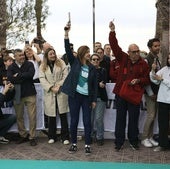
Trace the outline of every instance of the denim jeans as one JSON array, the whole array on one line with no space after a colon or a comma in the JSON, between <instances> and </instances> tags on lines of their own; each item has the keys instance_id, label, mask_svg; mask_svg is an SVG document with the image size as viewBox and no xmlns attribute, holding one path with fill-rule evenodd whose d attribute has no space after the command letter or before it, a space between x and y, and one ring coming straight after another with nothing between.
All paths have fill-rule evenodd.
<instances>
[{"instance_id":1,"label":"denim jeans","mask_svg":"<svg viewBox=\"0 0 170 169\"><path fill-rule=\"evenodd\" d=\"M14 114L4 114L2 118L0 120L0 136L4 136L16 121L16 115Z\"/></svg>"},{"instance_id":2,"label":"denim jeans","mask_svg":"<svg viewBox=\"0 0 170 169\"><path fill-rule=\"evenodd\" d=\"M76 144L77 142L77 129L79 120L80 108L82 108L83 118L84 129L85 135L85 144L87 144L87 145L91 144L91 104L89 100L89 96L81 95L83 94L76 93L74 98L69 96L69 104L71 120L70 126L71 140L73 144Z\"/></svg>"},{"instance_id":3,"label":"denim jeans","mask_svg":"<svg viewBox=\"0 0 170 169\"><path fill-rule=\"evenodd\" d=\"M106 106L106 102L103 101L99 98L97 98L97 103L95 109L92 110L92 133L96 133L96 139L99 140L104 139L104 113Z\"/></svg>"}]
</instances>

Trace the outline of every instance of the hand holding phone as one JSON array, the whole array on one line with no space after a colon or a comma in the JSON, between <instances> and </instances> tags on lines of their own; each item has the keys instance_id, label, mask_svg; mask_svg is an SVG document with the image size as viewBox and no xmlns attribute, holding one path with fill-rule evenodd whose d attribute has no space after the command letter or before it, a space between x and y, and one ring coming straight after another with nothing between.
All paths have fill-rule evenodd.
<instances>
[{"instance_id":1,"label":"hand holding phone","mask_svg":"<svg viewBox=\"0 0 170 169\"><path fill-rule=\"evenodd\" d=\"M25 45L29 45L29 40L27 38L25 41Z\"/></svg>"},{"instance_id":2,"label":"hand holding phone","mask_svg":"<svg viewBox=\"0 0 170 169\"><path fill-rule=\"evenodd\" d=\"M71 20L70 11L68 14L68 20L67 24L64 28L65 31L70 29L71 25Z\"/></svg>"}]
</instances>

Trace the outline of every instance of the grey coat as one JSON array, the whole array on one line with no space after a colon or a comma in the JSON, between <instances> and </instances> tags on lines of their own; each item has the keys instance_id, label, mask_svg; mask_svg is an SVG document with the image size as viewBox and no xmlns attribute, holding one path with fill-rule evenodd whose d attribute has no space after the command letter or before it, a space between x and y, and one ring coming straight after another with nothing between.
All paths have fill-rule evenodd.
<instances>
[{"instance_id":1,"label":"grey coat","mask_svg":"<svg viewBox=\"0 0 170 169\"><path fill-rule=\"evenodd\" d=\"M58 85L62 86L64 81L68 74L68 71L66 66L64 62L60 59L62 64L62 68L58 67L55 65L54 64L53 73L51 71L49 66L45 72L42 71L42 65L40 65L39 72L39 79L41 84L44 91L44 104L45 114L48 116L55 117L56 115L56 100L57 98L58 108L60 114L69 112L68 103L68 96L62 92L57 92L59 93L55 94L49 89L53 86Z\"/></svg>"}]
</instances>

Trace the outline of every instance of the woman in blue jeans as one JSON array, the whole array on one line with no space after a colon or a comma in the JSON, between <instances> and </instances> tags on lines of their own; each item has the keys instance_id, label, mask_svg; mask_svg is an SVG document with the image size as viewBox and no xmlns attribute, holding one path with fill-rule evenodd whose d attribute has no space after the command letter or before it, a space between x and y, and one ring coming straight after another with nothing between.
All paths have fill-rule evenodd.
<instances>
[{"instance_id":1,"label":"woman in blue jeans","mask_svg":"<svg viewBox=\"0 0 170 169\"><path fill-rule=\"evenodd\" d=\"M90 145L91 143L91 110L95 107L97 99L97 85L96 70L94 66L90 63L90 50L88 46L80 46L77 52L77 57L74 56L70 48L69 37L68 39L68 34L70 30L70 25L67 25L67 29L65 29L65 48L69 63L70 63L71 67L71 69L62 87L62 91L68 95L69 97L69 106L71 118L70 129L71 136L71 140L72 144L69 150L69 153L75 153L77 150L77 130L79 119L80 108L82 108L85 137L85 154L88 155L91 153Z\"/></svg>"},{"instance_id":2,"label":"woman in blue jeans","mask_svg":"<svg viewBox=\"0 0 170 169\"><path fill-rule=\"evenodd\" d=\"M103 68L99 66L100 62L100 56L97 54L93 54L91 57L91 63L96 67L97 73L98 90L97 97L97 101L95 109L93 109L92 114L92 138L97 139L97 144L98 146L102 146L104 143L104 113L106 106L106 102L108 99L105 85L107 80L107 74L105 68Z\"/></svg>"}]
</instances>

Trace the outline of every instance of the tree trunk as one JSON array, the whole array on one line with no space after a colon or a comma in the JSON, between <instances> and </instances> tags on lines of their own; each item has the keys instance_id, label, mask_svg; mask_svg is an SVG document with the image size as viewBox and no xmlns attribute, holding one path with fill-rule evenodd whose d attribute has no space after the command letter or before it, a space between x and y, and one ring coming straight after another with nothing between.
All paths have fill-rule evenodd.
<instances>
[{"instance_id":1,"label":"tree trunk","mask_svg":"<svg viewBox=\"0 0 170 169\"><path fill-rule=\"evenodd\" d=\"M161 42L161 50L162 62L162 66L164 66L166 65L166 61L169 54L169 30L170 32L169 25L169 11L170 9L169 4L169 0L157 0L156 4L157 12L156 29L155 37L159 38Z\"/></svg>"},{"instance_id":2,"label":"tree trunk","mask_svg":"<svg viewBox=\"0 0 170 169\"><path fill-rule=\"evenodd\" d=\"M0 48L2 48L6 47L6 37L7 23L8 25L7 20L7 11L6 0L0 0Z\"/></svg>"},{"instance_id":3,"label":"tree trunk","mask_svg":"<svg viewBox=\"0 0 170 169\"><path fill-rule=\"evenodd\" d=\"M41 22L42 10L42 6L43 0L36 0L35 7L36 16L37 24L37 38L39 39L43 39L41 31Z\"/></svg>"}]
</instances>

